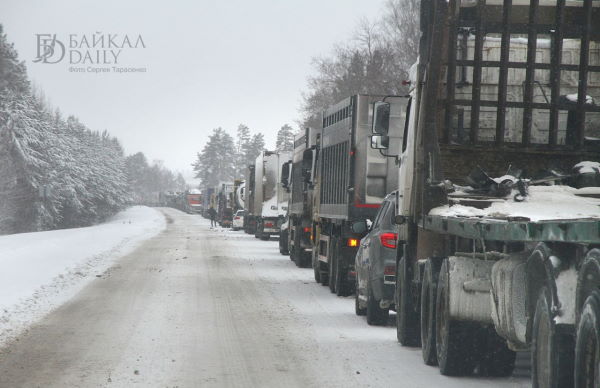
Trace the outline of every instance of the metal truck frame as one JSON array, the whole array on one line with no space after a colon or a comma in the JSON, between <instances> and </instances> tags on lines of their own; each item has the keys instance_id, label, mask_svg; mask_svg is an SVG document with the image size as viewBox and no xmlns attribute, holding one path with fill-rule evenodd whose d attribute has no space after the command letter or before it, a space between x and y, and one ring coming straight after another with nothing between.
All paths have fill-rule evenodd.
<instances>
[{"instance_id":1,"label":"metal truck frame","mask_svg":"<svg viewBox=\"0 0 600 388\"><path fill-rule=\"evenodd\" d=\"M515 350L531 349L533 387L598 386L600 358L600 216L574 217L570 219L537 219L496 215L474 216L440 215L434 210L447 205L484 209L499 201L527 201L527 184L534 185L534 179L491 183L486 193L462 193L449 183L473 186L474 179L464 180L478 166L492 176L503 176L510 167L527 168L530 173L537 170L567 171L566 176L555 176L539 182L568 182L573 187L587 187L589 197L600 194L600 169L572 171L574 165L583 161L600 162L600 149L598 140L600 109L588 96L600 99L600 1L425 0L421 4L421 27L420 58L412 84L410 111L399 159L399 192L396 222L399 228L396 285L397 335L402 345L421 345L425 364L438 364L443 375L467 375L477 369L481 375L508 376L514 368ZM385 149L386 131L374 127L373 147ZM522 93L516 98L511 93L511 81L522 75ZM520 46L527 51L522 62L514 58ZM385 104L375 105L375 113L385 115Z\"/></svg>"},{"instance_id":2,"label":"metal truck frame","mask_svg":"<svg viewBox=\"0 0 600 388\"><path fill-rule=\"evenodd\" d=\"M397 174L393 161L370 147L371 139L371 102L382 97L356 95L347 98L324 111L322 120L323 128L317 141L320 145L318 157L318 182L315 188L315 204L313 208L313 268L315 272L315 279L325 285L338 295L348 295L353 292L355 285L354 262L360 239L365 235L366 230L353 230L352 226L356 222L374 218L381 203L386 194L397 187Z\"/></svg>"}]
</instances>

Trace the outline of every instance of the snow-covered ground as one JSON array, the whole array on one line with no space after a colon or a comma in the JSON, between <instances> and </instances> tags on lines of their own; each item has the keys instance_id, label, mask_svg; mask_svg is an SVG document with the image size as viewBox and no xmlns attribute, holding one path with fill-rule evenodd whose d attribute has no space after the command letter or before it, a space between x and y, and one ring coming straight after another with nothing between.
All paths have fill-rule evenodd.
<instances>
[{"instance_id":1,"label":"snow-covered ground","mask_svg":"<svg viewBox=\"0 0 600 388\"><path fill-rule=\"evenodd\" d=\"M364 317L355 316L353 297L336 297L328 289L314 282L312 269L298 269L287 256L279 255L277 240L262 241L240 231L211 227L208 220L171 209L162 209L170 221L165 231L141 244L132 252L116 261L113 266L67 302L36 323L23 335L0 351L0 387L108 387L112 388L149 387L329 387L476 388L480 387L509 388L531 387L527 363L520 363L512 378L450 377L439 375L438 368L424 365L420 349L403 347L397 344L393 316L386 327L370 327Z\"/></svg>"},{"instance_id":2,"label":"snow-covered ground","mask_svg":"<svg viewBox=\"0 0 600 388\"><path fill-rule=\"evenodd\" d=\"M0 236L0 345L20 334L28 325L71 297L89 281L103 272L118 258L130 252L141 242L156 235L166 227L165 217L157 210L141 206L135 206L121 212L105 223L90 227Z\"/></svg>"}]
</instances>

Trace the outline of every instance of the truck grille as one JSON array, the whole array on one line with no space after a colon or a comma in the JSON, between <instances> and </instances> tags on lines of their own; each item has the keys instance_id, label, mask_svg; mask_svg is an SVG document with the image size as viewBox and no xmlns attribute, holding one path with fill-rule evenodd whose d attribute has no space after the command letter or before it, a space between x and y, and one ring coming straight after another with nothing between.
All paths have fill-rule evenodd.
<instances>
[{"instance_id":1,"label":"truck grille","mask_svg":"<svg viewBox=\"0 0 600 388\"><path fill-rule=\"evenodd\" d=\"M347 190L348 186L349 154L349 140L341 143L327 147L322 150L322 176L320 200L321 204L347 204L348 199Z\"/></svg>"}]
</instances>

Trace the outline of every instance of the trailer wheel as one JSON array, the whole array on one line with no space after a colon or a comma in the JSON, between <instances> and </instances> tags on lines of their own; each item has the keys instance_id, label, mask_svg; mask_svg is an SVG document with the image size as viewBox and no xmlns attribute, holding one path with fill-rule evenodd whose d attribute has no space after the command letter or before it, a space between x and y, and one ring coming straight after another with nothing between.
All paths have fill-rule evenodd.
<instances>
[{"instance_id":1,"label":"trailer wheel","mask_svg":"<svg viewBox=\"0 0 600 388\"><path fill-rule=\"evenodd\" d=\"M421 286L420 309L420 335L422 347L422 354L423 360L426 365L437 365L436 334L436 321L435 317L436 311L436 303L437 283L440 265L439 262L429 258L426 262L424 269L423 278Z\"/></svg>"},{"instance_id":2,"label":"trailer wheel","mask_svg":"<svg viewBox=\"0 0 600 388\"><path fill-rule=\"evenodd\" d=\"M397 268L395 293L396 309L396 319L397 339L400 344L404 346L412 346L416 347L421 345L419 331L419 317L414 308L410 292L410 287L408 275L408 270L405 258L402 258L399 262Z\"/></svg>"},{"instance_id":3,"label":"trailer wheel","mask_svg":"<svg viewBox=\"0 0 600 388\"><path fill-rule=\"evenodd\" d=\"M600 290L594 290L588 297L583 306L577 332L577 339L575 351L575 388L594 387L600 386Z\"/></svg>"},{"instance_id":4,"label":"trailer wheel","mask_svg":"<svg viewBox=\"0 0 600 388\"><path fill-rule=\"evenodd\" d=\"M302 267L302 253L300 249L300 242L298 230L295 230L293 234L294 238L293 237L294 243L292 252L293 258L293 260L297 267Z\"/></svg>"},{"instance_id":5,"label":"trailer wheel","mask_svg":"<svg viewBox=\"0 0 600 388\"><path fill-rule=\"evenodd\" d=\"M332 293L336 293L336 275L335 271L337 267L336 264L337 258L336 249L331 247L336 247L337 242L335 238L331 238L329 244L330 244L329 248L328 263L328 268L329 288Z\"/></svg>"},{"instance_id":6,"label":"trailer wheel","mask_svg":"<svg viewBox=\"0 0 600 388\"><path fill-rule=\"evenodd\" d=\"M352 293L349 280L348 282L348 268L340 258L339 250L337 250L335 264L335 292L337 296L348 296Z\"/></svg>"},{"instance_id":7,"label":"trailer wheel","mask_svg":"<svg viewBox=\"0 0 600 388\"><path fill-rule=\"evenodd\" d=\"M532 331L531 363L532 367L532 388L567 388L573 386L574 352L574 344L573 337L562 332L554 321L551 309L552 301L548 288L544 286L540 289L535 310Z\"/></svg>"},{"instance_id":8,"label":"trailer wheel","mask_svg":"<svg viewBox=\"0 0 600 388\"><path fill-rule=\"evenodd\" d=\"M481 376L500 377L507 377L512 374L515 365L516 353L508 348L506 341L497 334L493 328L482 329L482 336L480 340L480 352L478 356L479 362L478 371Z\"/></svg>"},{"instance_id":9,"label":"trailer wheel","mask_svg":"<svg viewBox=\"0 0 600 388\"><path fill-rule=\"evenodd\" d=\"M361 307L360 305L359 296L358 277L357 275L356 283L355 302L355 314L358 316L363 316L367 314L367 308Z\"/></svg>"},{"instance_id":10,"label":"trailer wheel","mask_svg":"<svg viewBox=\"0 0 600 388\"><path fill-rule=\"evenodd\" d=\"M313 249L313 251L311 255L313 271L314 272L314 276L316 283L321 283L321 277L320 262L317 255L316 250L317 249Z\"/></svg>"},{"instance_id":11,"label":"trailer wheel","mask_svg":"<svg viewBox=\"0 0 600 388\"><path fill-rule=\"evenodd\" d=\"M469 375L473 373L476 362L476 352L473 333L478 328L465 322L456 321L451 319L449 305L449 270L448 261L446 258L442 264L437 285L435 322L436 334L436 347L438 364L442 375L451 376Z\"/></svg>"},{"instance_id":12,"label":"trailer wheel","mask_svg":"<svg viewBox=\"0 0 600 388\"><path fill-rule=\"evenodd\" d=\"M323 268L325 265L319 261L317 261L317 266L319 267L321 284L324 286L328 286L329 282L329 274L328 265L325 269Z\"/></svg>"}]
</instances>

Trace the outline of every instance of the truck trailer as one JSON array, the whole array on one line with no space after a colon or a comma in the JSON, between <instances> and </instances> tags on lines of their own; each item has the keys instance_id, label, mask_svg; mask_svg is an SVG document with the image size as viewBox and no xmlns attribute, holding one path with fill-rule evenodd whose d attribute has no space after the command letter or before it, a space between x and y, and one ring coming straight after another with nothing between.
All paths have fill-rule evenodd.
<instances>
[{"instance_id":1,"label":"truck trailer","mask_svg":"<svg viewBox=\"0 0 600 388\"><path fill-rule=\"evenodd\" d=\"M313 176L316 165L320 135L320 130L312 128L306 128L303 133L295 136L292 159L284 164L282 170L282 185L289 192L288 219L287 247L291 258L298 267L307 267L311 265L312 253L312 228L313 198L315 186Z\"/></svg>"},{"instance_id":2,"label":"truck trailer","mask_svg":"<svg viewBox=\"0 0 600 388\"><path fill-rule=\"evenodd\" d=\"M316 176L311 178L315 181L313 213L313 236L312 261L316 280L324 285L329 285L330 289L338 295L348 295L352 293L355 286L354 260L361 238L365 236L366 228L355 230L351 227L359 221L373 220L384 197L397 187L397 171L393 161L381 152L370 147L371 139L371 103L382 96L355 95L347 98L325 110L322 119L322 130L316 136L315 144L318 144Z\"/></svg>"},{"instance_id":3,"label":"truck trailer","mask_svg":"<svg viewBox=\"0 0 600 388\"><path fill-rule=\"evenodd\" d=\"M600 108L595 103L600 97L600 1L428 0L421 2L421 37L418 63L413 67L401 150L394 158L398 163L398 190L395 222L398 226L396 285L397 336L401 345L422 347L423 362L438 366L443 375L468 375L476 370L483 375L504 376L513 372L516 350L531 350L532 387L584 387L600 385L600 137ZM374 104L373 147L388 154L389 114L395 103L382 100Z\"/></svg>"},{"instance_id":4,"label":"truck trailer","mask_svg":"<svg viewBox=\"0 0 600 388\"><path fill-rule=\"evenodd\" d=\"M255 237L265 240L267 240L272 236L278 236L282 224L287 210L288 194L281 185L281 166L290 159L290 154L286 152L282 152L262 151L258 156L253 167L249 168L248 179L252 179L253 183L249 189L249 202L253 204L247 204L247 212L244 221L245 225L248 217L248 222L249 230L253 230Z\"/></svg>"}]
</instances>

